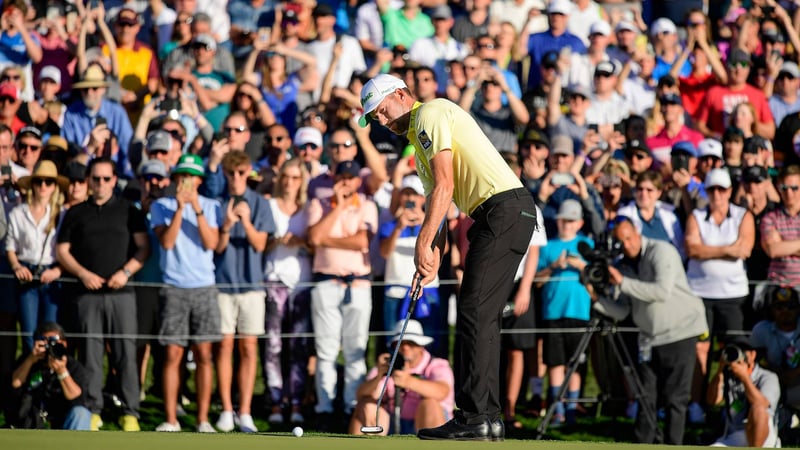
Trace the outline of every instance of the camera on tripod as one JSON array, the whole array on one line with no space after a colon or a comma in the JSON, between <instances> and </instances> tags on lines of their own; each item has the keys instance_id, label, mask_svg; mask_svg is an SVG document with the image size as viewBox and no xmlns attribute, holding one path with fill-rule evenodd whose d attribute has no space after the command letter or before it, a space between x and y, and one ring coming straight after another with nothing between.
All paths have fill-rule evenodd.
<instances>
[{"instance_id":1,"label":"camera on tripod","mask_svg":"<svg viewBox=\"0 0 800 450\"><path fill-rule=\"evenodd\" d=\"M609 233L603 233L595 242L595 247L593 248L585 242L578 243L578 251L587 263L581 275L583 283L589 284L598 292L605 292L609 286L609 281L610 275L609 268L619 257L622 253L622 244Z\"/></svg>"},{"instance_id":2,"label":"camera on tripod","mask_svg":"<svg viewBox=\"0 0 800 450\"><path fill-rule=\"evenodd\" d=\"M51 336L46 338L45 342L45 346L47 353L49 356L59 360L67 355L67 349L63 344L59 342L60 338L57 336Z\"/></svg>"}]
</instances>

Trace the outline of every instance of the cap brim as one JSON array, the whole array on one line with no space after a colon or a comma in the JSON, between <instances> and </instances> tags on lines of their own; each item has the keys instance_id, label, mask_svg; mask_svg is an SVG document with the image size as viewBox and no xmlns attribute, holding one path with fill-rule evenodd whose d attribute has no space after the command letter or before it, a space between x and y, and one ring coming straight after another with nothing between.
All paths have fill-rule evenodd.
<instances>
[{"instance_id":1,"label":"cap brim","mask_svg":"<svg viewBox=\"0 0 800 450\"><path fill-rule=\"evenodd\" d=\"M361 128L364 128L368 126L370 121L368 117L368 113L363 113L359 119L358 118L358 123Z\"/></svg>"}]
</instances>

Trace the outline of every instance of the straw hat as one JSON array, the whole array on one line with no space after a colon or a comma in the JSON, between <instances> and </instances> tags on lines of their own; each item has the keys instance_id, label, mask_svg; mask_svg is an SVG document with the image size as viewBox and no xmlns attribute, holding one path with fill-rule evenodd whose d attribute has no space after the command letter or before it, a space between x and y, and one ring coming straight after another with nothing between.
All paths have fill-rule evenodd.
<instances>
[{"instance_id":1,"label":"straw hat","mask_svg":"<svg viewBox=\"0 0 800 450\"><path fill-rule=\"evenodd\" d=\"M58 174L56 166L52 161L46 160L42 160L37 163L35 167L32 175L23 177L18 180L19 187L26 191L30 190L33 179L35 178L54 179L63 193L69 189L69 179Z\"/></svg>"},{"instance_id":2,"label":"straw hat","mask_svg":"<svg viewBox=\"0 0 800 450\"><path fill-rule=\"evenodd\" d=\"M73 85L73 89L82 89L96 87L107 87L108 83L106 80L106 75L100 67L96 65L91 65L86 70L81 78L82 79Z\"/></svg>"}]
</instances>

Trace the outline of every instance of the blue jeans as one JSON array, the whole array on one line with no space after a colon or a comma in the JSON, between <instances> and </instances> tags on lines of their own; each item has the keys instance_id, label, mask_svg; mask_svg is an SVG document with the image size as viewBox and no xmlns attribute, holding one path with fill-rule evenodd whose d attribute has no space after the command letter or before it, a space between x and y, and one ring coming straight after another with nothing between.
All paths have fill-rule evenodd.
<instances>
[{"instance_id":1,"label":"blue jeans","mask_svg":"<svg viewBox=\"0 0 800 450\"><path fill-rule=\"evenodd\" d=\"M89 409L83 406L75 406L70 409L65 418L62 429L66 430L89 431L90 427L92 413Z\"/></svg>"},{"instance_id":2,"label":"blue jeans","mask_svg":"<svg viewBox=\"0 0 800 450\"><path fill-rule=\"evenodd\" d=\"M33 346L33 338L31 335L39 324L46 322L56 322L59 304L58 293L58 287L55 283L47 284L42 284L36 281L25 284L17 284L19 318L22 333L27 335L23 337L23 350L24 354L31 353Z\"/></svg>"}]
</instances>

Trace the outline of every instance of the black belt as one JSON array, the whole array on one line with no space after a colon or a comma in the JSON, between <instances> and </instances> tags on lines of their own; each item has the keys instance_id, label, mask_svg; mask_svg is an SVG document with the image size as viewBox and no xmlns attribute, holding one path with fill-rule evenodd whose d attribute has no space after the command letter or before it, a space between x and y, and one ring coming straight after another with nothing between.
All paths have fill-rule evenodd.
<instances>
[{"instance_id":1,"label":"black belt","mask_svg":"<svg viewBox=\"0 0 800 450\"><path fill-rule=\"evenodd\" d=\"M496 194L486 200L474 209L470 216L473 220L477 221L485 215L496 204L515 198L519 199L522 198L532 198L530 191L525 187L513 189Z\"/></svg>"}]
</instances>

